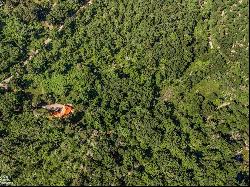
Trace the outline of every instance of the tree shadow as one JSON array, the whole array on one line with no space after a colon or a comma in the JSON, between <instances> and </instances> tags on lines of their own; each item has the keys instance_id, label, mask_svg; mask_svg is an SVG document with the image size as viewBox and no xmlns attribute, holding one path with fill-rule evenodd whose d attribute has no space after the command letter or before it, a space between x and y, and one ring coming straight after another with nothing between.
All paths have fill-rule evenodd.
<instances>
[{"instance_id":1,"label":"tree shadow","mask_svg":"<svg viewBox=\"0 0 250 187\"><path fill-rule=\"evenodd\" d=\"M77 111L79 112L73 113L75 114L71 116L69 120L71 121L69 122L72 122L74 124L78 124L80 121L81 123L81 121L83 118L85 114L85 112L81 111Z\"/></svg>"}]
</instances>

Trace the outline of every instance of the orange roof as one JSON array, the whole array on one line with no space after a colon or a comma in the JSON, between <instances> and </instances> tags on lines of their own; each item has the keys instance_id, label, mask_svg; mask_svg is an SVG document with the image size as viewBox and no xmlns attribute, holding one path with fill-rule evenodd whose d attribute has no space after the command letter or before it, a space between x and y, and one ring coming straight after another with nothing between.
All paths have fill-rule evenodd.
<instances>
[{"instance_id":1,"label":"orange roof","mask_svg":"<svg viewBox=\"0 0 250 187\"><path fill-rule=\"evenodd\" d=\"M69 105L64 105L60 111L53 112L51 113L54 117L58 117L59 118L68 116L70 113L73 113L73 106Z\"/></svg>"}]
</instances>

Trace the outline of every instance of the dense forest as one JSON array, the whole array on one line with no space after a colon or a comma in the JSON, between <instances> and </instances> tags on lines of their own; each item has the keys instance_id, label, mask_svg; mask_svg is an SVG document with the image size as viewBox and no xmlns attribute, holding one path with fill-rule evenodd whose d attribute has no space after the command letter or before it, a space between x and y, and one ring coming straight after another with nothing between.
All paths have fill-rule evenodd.
<instances>
[{"instance_id":1,"label":"dense forest","mask_svg":"<svg viewBox=\"0 0 250 187\"><path fill-rule=\"evenodd\" d=\"M249 58L249 0L74 0L0 0L0 184L27 185L161 185L169 186L178 185L221 185L244 186L249 184ZM65 118L54 118L41 106L54 103L71 104L74 108L74 113Z\"/></svg>"}]
</instances>

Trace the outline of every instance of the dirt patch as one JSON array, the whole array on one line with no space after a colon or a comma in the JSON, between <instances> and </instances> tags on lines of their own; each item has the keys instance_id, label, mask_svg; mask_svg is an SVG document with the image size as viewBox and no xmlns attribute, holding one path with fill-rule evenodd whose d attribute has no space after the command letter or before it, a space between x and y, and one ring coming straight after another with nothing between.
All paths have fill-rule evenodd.
<instances>
[{"instance_id":1,"label":"dirt patch","mask_svg":"<svg viewBox=\"0 0 250 187\"><path fill-rule=\"evenodd\" d=\"M161 99L164 101L170 101L172 98L174 94L173 89L171 88L165 88L167 89L163 89Z\"/></svg>"}]
</instances>

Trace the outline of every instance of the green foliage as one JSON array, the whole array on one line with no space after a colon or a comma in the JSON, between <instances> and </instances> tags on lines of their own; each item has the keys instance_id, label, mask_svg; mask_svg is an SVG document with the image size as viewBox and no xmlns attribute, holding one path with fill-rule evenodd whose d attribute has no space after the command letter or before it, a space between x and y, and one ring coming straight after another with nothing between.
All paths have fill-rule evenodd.
<instances>
[{"instance_id":1,"label":"green foliage","mask_svg":"<svg viewBox=\"0 0 250 187\"><path fill-rule=\"evenodd\" d=\"M0 82L13 75L8 89L0 88L0 176L8 176L13 183L20 185L170 185L249 185L249 156L248 152L249 140L249 130L248 37L248 1L218 1L208 0L204 1L158 0L153 1L135 0L96 0L89 2L79 0L51 1L33 0L25 1L7 0L0 8ZM62 119L50 119L48 113L40 107L43 103L72 103L76 111L68 118Z\"/></svg>"}]
</instances>

